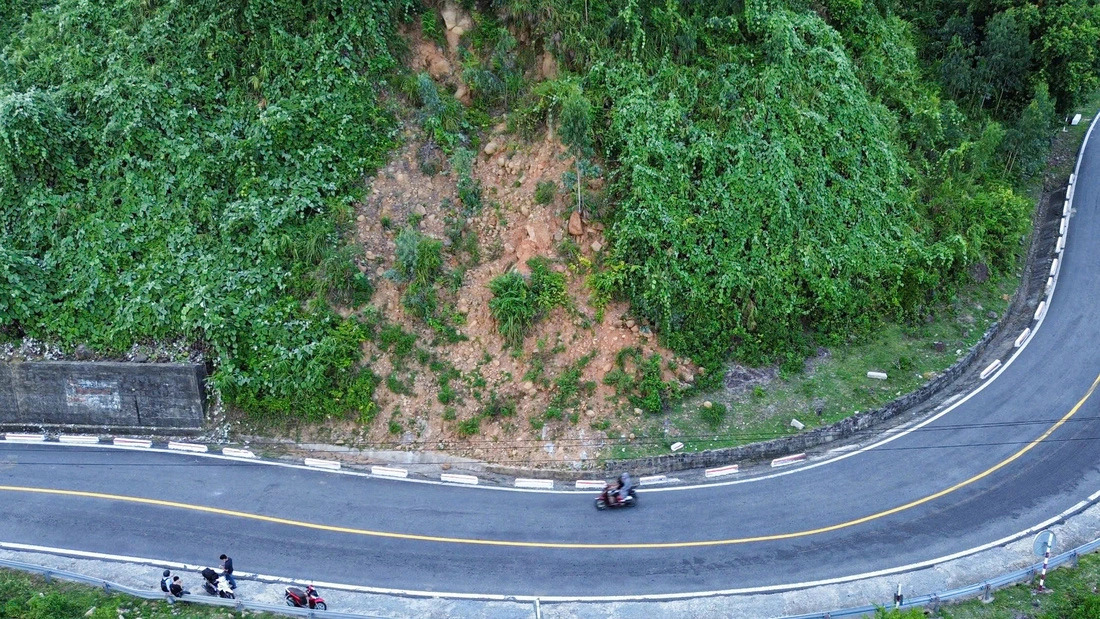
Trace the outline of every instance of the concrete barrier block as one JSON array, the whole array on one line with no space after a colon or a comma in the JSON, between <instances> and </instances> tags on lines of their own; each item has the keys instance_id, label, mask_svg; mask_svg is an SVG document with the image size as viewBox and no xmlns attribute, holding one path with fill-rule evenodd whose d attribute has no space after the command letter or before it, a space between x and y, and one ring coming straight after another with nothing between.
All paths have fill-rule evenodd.
<instances>
[{"instance_id":1,"label":"concrete barrier block","mask_svg":"<svg viewBox=\"0 0 1100 619\"><path fill-rule=\"evenodd\" d=\"M1082 114L1078 113L1073 116L1071 122L1071 126L1077 126L1081 122L1082 118ZM1076 175L1071 175L1071 180L1074 176Z\"/></svg>"},{"instance_id":2,"label":"concrete barrier block","mask_svg":"<svg viewBox=\"0 0 1100 619\"><path fill-rule=\"evenodd\" d=\"M59 442L69 444L99 444L99 437L95 435L61 435L59 438Z\"/></svg>"},{"instance_id":3,"label":"concrete barrier block","mask_svg":"<svg viewBox=\"0 0 1100 619\"><path fill-rule=\"evenodd\" d=\"M705 471L705 478L712 478L739 473L739 465L735 464L726 466L707 469Z\"/></svg>"},{"instance_id":4,"label":"concrete barrier block","mask_svg":"<svg viewBox=\"0 0 1100 619\"><path fill-rule=\"evenodd\" d=\"M887 380L888 376L886 373L877 371L867 371L867 377L872 379L881 380Z\"/></svg>"},{"instance_id":5,"label":"concrete barrier block","mask_svg":"<svg viewBox=\"0 0 1100 619\"><path fill-rule=\"evenodd\" d=\"M479 481L478 477L471 475L447 473L441 473L441 481L449 483L454 483L470 485L478 485Z\"/></svg>"},{"instance_id":6,"label":"concrete barrier block","mask_svg":"<svg viewBox=\"0 0 1100 619\"><path fill-rule=\"evenodd\" d=\"M5 440L11 442L21 442L26 443L41 442L45 441L45 434L15 433L7 433L5 436Z\"/></svg>"},{"instance_id":7,"label":"concrete barrier block","mask_svg":"<svg viewBox=\"0 0 1100 619\"><path fill-rule=\"evenodd\" d=\"M208 452L208 445L200 444L171 441L168 444L168 448L174 450L185 451L199 453L204 453Z\"/></svg>"},{"instance_id":8,"label":"concrete barrier block","mask_svg":"<svg viewBox=\"0 0 1100 619\"><path fill-rule=\"evenodd\" d=\"M771 463L771 467L778 467L793 464L807 459L806 453L799 453L774 459Z\"/></svg>"},{"instance_id":9,"label":"concrete barrier block","mask_svg":"<svg viewBox=\"0 0 1100 619\"><path fill-rule=\"evenodd\" d=\"M1055 280L1052 276L1048 276L1045 286L1044 290L1044 294L1048 294L1053 289Z\"/></svg>"},{"instance_id":10,"label":"concrete barrier block","mask_svg":"<svg viewBox=\"0 0 1100 619\"><path fill-rule=\"evenodd\" d=\"M258 457L250 450L226 447L221 450L222 455L230 457L251 459Z\"/></svg>"},{"instance_id":11,"label":"concrete barrier block","mask_svg":"<svg viewBox=\"0 0 1100 619\"><path fill-rule=\"evenodd\" d=\"M340 462L334 461L310 458L305 458L303 463L307 466L330 470L340 470L341 466Z\"/></svg>"},{"instance_id":12,"label":"concrete barrier block","mask_svg":"<svg viewBox=\"0 0 1100 619\"><path fill-rule=\"evenodd\" d=\"M789 425L797 430L801 430L805 428L805 424L796 419L792 419Z\"/></svg>"},{"instance_id":13,"label":"concrete barrier block","mask_svg":"<svg viewBox=\"0 0 1100 619\"><path fill-rule=\"evenodd\" d=\"M152 441L145 439L136 439L120 437L113 438L113 444L117 446L141 448L152 448Z\"/></svg>"},{"instance_id":14,"label":"concrete barrier block","mask_svg":"<svg viewBox=\"0 0 1100 619\"><path fill-rule=\"evenodd\" d=\"M577 480L574 485L578 489L601 489L606 486L606 482L603 480Z\"/></svg>"},{"instance_id":15,"label":"concrete barrier block","mask_svg":"<svg viewBox=\"0 0 1100 619\"><path fill-rule=\"evenodd\" d=\"M1071 210L1071 205L1070 201L1067 200L1064 204L1064 205L1062 216L1067 218L1070 214Z\"/></svg>"},{"instance_id":16,"label":"concrete barrier block","mask_svg":"<svg viewBox=\"0 0 1100 619\"><path fill-rule=\"evenodd\" d=\"M1014 343L1014 347L1019 348L1031 333L1030 327L1028 327L1018 336Z\"/></svg>"},{"instance_id":17,"label":"concrete barrier block","mask_svg":"<svg viewBox=\"0 0 1100 619\"><path fill-rule=\"evenodd\" d=\"M1049 273L1052 276L1056 275L1060 266L1059 258L1055 257L1052 262Z\"/></svg>"},{"instance_id":18,"label":"concrete barrier block","mask_svg":"<svg viewBox=\"0 0 1100 619\"><path fill-rule=\"evenodd\" d=\"M660 475L644 476L639 478L639 485L650 485L664 483L668 483L669 481L667 475Z\"/></svg>"},{"instance_id":19,"label":"concrete barrier block","mask_svg":"<svg viewBox=\"0 0 1100 619\"><path fill-rule=\"evenodd\" d=\"M535 479L517 478L514 483L516 488L547 489L553 489L553 480L549 479Z\"/></svg>"},{"instance_id":20,"label":"concrete barrier block","mask_svg":"<svg viewBox=\"0 0 1100 619\"><path fill-rule=\"evenodd\" d=\"M1037 321L1042 317L1046 309L1046 301L1041 301L1036 309L1034 314L1033 319Z\"/></svg>"},{"instance_id":21,"label":"concrete barrier block","mask_svg":"<svg viewBox=\"0 0 1100 619\"><path fill-rule=\"evenodd\" d=\"M405 469L392 467L378 466L371 466L371 474L377 476L399 478L408 478L408 471Z\"/></svg>"},{"instance_id":22,"label":"concrete barrier block","mask_svg":"<svg viewBox=\"0 0 1100 619\"><path fill-rule=\"evenodd\" d=\"M999 368L1001 367L1001 360L996 360L989 364L980 374L980 378L984 380L985 379Z\"/></svg>"},{"instance_id":23,"label":"concrete barrier block","mask_svg":"<svg viewBox=\"0 0 1100 619\"><path fill-rule=\"evenodd\" d=\"M1065 235L1067 231L1068 227L1068 217L1062 217L1060 221L1060 225L1059 232L1060 235Z\"/></svg>"},{"instance_id":24,"label":"concrete barrier block","mask_svg":"<svg viewBox=\"0 0 1100 619\"><path fill-rule=\"evenodd\" d=\"M684 444L681 442L674 442L670 447L671 451L675 452L680 450L684 448Z\"/></svg>"}]
</instances>

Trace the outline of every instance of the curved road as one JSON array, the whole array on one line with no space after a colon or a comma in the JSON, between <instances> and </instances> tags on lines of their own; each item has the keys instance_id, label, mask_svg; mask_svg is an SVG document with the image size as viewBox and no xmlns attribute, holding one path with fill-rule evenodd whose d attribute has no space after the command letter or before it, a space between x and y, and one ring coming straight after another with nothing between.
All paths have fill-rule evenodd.
<instances>
[{"instance_id":1,"label":"curved road","mask_svg":"<svg viewBox=\"0 0 1100 619\"><path fill-rule=\"evenodd\" d=\"M0 444L0 541L208 564L223 551L230 553L241 570L384 588L460 593L554 596L647 595L781 586L879 571L931 560L1012 536L1068 509L1100 489L1100 395L1092 394L1100 378L1100 280L1095 276L1100 247L1100 140L1092 140L1080 163L1071 228L1056 291L1043 322L1023 351L980 391L918 427L891 435L881 444L792 471L699 488L641 492L638 509L598 513L592 506L593 493L540 493L411 483L177 454L65 446Z\"/></svg>"}]
</instances>

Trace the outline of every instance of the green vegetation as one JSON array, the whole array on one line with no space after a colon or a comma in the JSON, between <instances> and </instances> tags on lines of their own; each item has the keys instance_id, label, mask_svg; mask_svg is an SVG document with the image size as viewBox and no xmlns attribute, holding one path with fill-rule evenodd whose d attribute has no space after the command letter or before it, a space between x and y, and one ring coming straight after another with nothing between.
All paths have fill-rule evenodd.
<instances>
[{"instance_id":1,"label":"green vegetation","mask_svg":"<svg viewBox=\"0 0 1100 619\"><path fill-rule=\"evenodd\" d=\"M93 619L116 619L120 616L139 616L145 619L174 619L182 616L192 619L216 619L235 618L248 616L258 619L273 619L279 615L249 611L239 612L230 608L181 603L172 604L162 601L148 601L120 594L109 594L98 588L55 580L48 582L43 577L0 568L0 619L62 619L86 617Z\"/></svg>"},{"instance_id":2,"label":"green vegetation","mask_svg":"<svg viewBox=\"0 0 1100 619\"><path fill-rule=\"evenodd\" d=\"M16 0L0 11L0 32L5 33L0 59L0 269L0 332L5 337L29 336L71 348L81 343L114 355L141 341L185 337L201 344L217 362L213 381L229 404L259 416L317 418L350 410L370 413L374 381L369 371L357 369L364 332L354 319L341 319L327 303L363 304L372 287L351 261L355 253L344 241L352 220L350 204L361 192L361 177L384 163L394 142L394 114L384 106L379 92L395 69L396 22L408 12L405 2L383 0L352 3L318 0L225 4L207 0L136 3L117 0L44 2Z\"/></svg>"},{"instance_id":3,"label":"green vegetation","mask_svg":"<svg viewBox=\"0 0 1100 619\"><path fill-rule=\"evenodd\" d=\"M545 258L538 257L528 260L527 265L531 270L530 280L515 271L510 271L491 280L489 286L493 296L489 303L492 316L497 322L499 332L512 347L519 347L530 328L553 308L568 305L569 300L565 288L565 274L551 271L549 263Z\"/></svg>"},{"instance_id":4,"label":"green vegetation","mask_svg":"<svg viewBox=\"0 0 1100 619\"><path fill-rule=\"evenodd\" d=\"M628 297L635 313L652 321L676 351L713 370L731 356L752 363L779 361L794 371L815 345L833 345L877 328L876 315L909 320L947 299L967 280L967 268L980 262L996 273L1009 273L1020 254L1033 204L1019 189L1045 158L1054 110L1071 108L1096 86L1100 7L1074 0L1000 10L998 5L932 1L913 4L824 2L669 3L644 7L637 3L551 1L543 12L517 0L504 3L509 23L532 31L563 58L571 73L530 90L527 121L557 122L558 135L579 152L592 146L612 166L611 252L594 288ZM969 62L982 80L960 74L955 65ZM1087 48L1079 57L1067 51Z\"/></svg>"}]
</instances>

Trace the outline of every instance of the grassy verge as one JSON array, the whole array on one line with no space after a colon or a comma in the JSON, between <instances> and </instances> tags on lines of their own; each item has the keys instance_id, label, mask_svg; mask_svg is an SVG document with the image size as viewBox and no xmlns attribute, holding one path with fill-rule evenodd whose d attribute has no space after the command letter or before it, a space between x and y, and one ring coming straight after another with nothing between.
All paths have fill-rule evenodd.
<instances>
[{"instance_id":1,"label":"grassy verge","mask_svg":"<svg viewBox=\"0 0 1100 619\"><path fill-rule=\"evenodd\" d=\"M0 569L0 619L77 619L83 617L94 619L116 619L123 616L133 619L191 618L196 619L221 619L241 617L274 618L280 615L248 611L239 612L228 608L182 603L172 604L162 601L151 601L120 594L109 594L95 587L55 580L47 582L43 577L12 570Z\"/></svg>"}]
</instances>

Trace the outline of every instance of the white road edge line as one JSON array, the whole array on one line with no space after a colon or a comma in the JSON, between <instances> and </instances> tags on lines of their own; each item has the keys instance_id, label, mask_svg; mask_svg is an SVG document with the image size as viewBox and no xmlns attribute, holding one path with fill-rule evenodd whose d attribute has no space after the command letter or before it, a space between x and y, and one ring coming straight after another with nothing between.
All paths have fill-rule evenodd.
<instances>
[{"instance_id":1,"label":"white road edge line","mask_svg":"<svg viewBox=\"0 0 1100 619\"><path fill-rule=\"evenodd\" d=\"M1026 537L1051 526L1093 504L1100 495L1098 491L1055 516L1021 531L988 543L941 557L887 569L822 580L766 586L665 594L619 596L544 596L493 594L459 593L373 587L328 582L312 581L318 588L362 593L431 598L532 602L537 598L544 602L600 602L665 601L683 599L792 591L813 587L846 583L922 569L1004 545ZM0 541L0 548L11 550L131 563L186 570L198 570L205 566L131 556L109 554ZM265 582L297 582L300 578L235 571L238 577Z\"/></svg>"}]
</instances>

